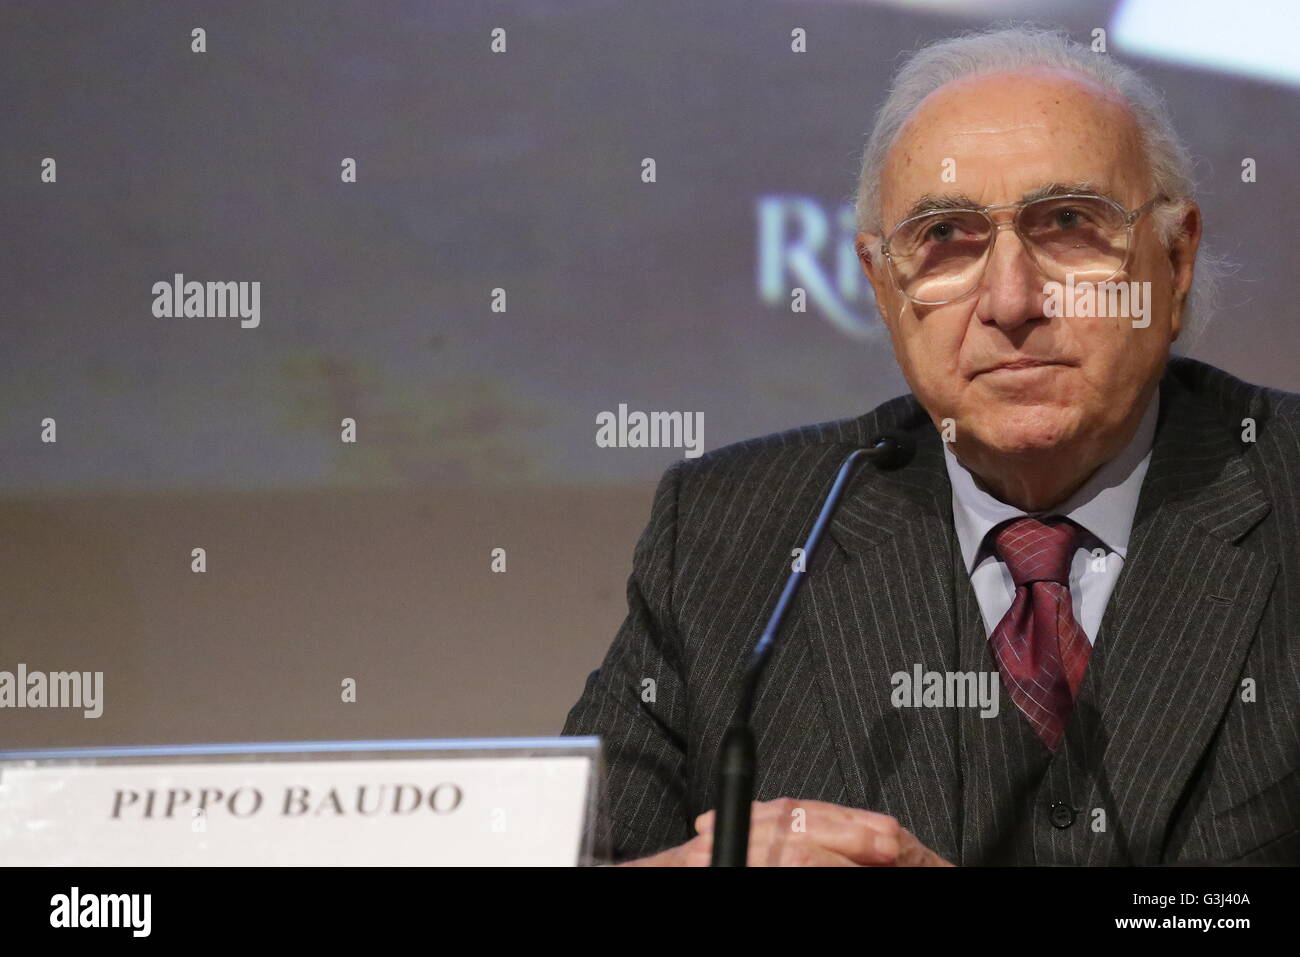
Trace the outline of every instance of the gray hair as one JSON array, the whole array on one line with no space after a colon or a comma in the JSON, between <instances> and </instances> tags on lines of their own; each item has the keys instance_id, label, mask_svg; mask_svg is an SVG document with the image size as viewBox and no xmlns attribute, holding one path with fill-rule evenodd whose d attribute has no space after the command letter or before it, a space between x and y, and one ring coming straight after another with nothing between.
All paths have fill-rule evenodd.
<instances>
[{"instance_id":1,"label":"gray hair","mask_svg":"<svg viewBox=\"0 0 1300 957\"><path fill-rule=\"evenodd\" d=\"M1184 211L1196 195L1192 158L1173 126L1161 94L1136 71L1104 54L1099 54L1060 31L1023 25L964 34L932 43L913 54L899 70L867 140L854 206L859 230L879 234L883 231L879 186L886 158L903 126L930 94L950 82L969 77L1037 67L1064 69L1081 75L1122 97L1135 117L1154 188L1170 200L1156 205L1152 213L1158 237L1167 247L1175 238ZM1179 343L1189 346L1200 332L1227 264L1206 252L1200 256L1191 291L1184 306L1184 331Z\"/></svg>"}]
</instances>

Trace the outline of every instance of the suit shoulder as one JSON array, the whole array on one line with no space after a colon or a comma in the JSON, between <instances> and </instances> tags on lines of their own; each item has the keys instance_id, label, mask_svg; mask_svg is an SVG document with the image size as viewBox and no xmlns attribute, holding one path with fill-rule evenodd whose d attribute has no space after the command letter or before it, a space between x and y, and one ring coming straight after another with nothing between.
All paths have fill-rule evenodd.
<instances>
[{"instance_id":1,"label":"suit shoulder","mask_svg":"<svg viewBox=\"0 0 1300 957\"><path fill-rule=\"evenodd\" d=\"M1236 433L1253 426L1256 443L1290 457L1300 457L1300 394L1247 382L1206 363L1186 358L1176 358L1170 360L1170 373L1184 386L1214 408L1217 418L1221 415L1226 427Z\"/></svg>"}]
</instances>

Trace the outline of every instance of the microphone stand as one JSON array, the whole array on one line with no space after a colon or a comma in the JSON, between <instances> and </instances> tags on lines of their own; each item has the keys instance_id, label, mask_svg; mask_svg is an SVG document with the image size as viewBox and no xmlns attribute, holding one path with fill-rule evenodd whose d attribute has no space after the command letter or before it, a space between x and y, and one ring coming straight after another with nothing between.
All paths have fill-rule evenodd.
<instances>
[{"instance_id":1,"label":"microphone stand","mask_svg":"<svg viewBox=\"0 0 1300 957\"><path fill-rule=\"evenodd\" d=\"M773 650L783 620L811 564L823 532L830 521L857 465L864 459L873 460L881 469L896 468L905 463L913 450L910 437L900 434L886 434L877 438L871 447L856 449L844 459L812 529L803 547L803 561L791 571L774 610L750 655L743 674L737 711L723 738L719 759L712 867L746 867L756 762L754 736L750 723L757 686Z\"/></svg>"}]
</instances>

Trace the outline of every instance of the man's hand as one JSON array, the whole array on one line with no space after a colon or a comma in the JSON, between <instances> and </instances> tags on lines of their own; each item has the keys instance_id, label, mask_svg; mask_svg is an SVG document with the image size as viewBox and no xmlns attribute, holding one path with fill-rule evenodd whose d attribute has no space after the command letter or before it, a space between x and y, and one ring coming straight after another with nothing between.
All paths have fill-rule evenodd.
<instances>
[{"instance_id":1,"label":"man's hand","mask_svg":"<svg viewBox=\"0 0 1300 957\"><path fill-rule=\"evenodd\" d=\"M753 803L747 864L751 866L954 866L921 843L895 819L886 815L817 801L783 798ZM705 812L695 820L696 838L653 856L630 862L625 866L707 866L711 863L714 811Z\"/></svg>"}]
</instances>

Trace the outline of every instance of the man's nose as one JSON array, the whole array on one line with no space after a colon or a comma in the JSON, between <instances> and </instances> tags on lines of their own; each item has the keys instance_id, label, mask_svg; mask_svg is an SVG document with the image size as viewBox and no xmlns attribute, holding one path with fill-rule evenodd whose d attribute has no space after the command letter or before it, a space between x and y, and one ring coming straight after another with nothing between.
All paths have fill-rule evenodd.
<instances>
[{"instance_id":1,"label":"man's nose","mask_svg":"<svg viewBox=\"0 0 1300 957\"><path fill-rule=\"evenodd\" d=\"M1045 279L1010 222L997 224L977 303L977 313L983 321L995 323L1006 332L1028 321L1041 317L1045 294L1044 285Z\"/></svg>"}]
</instances>

